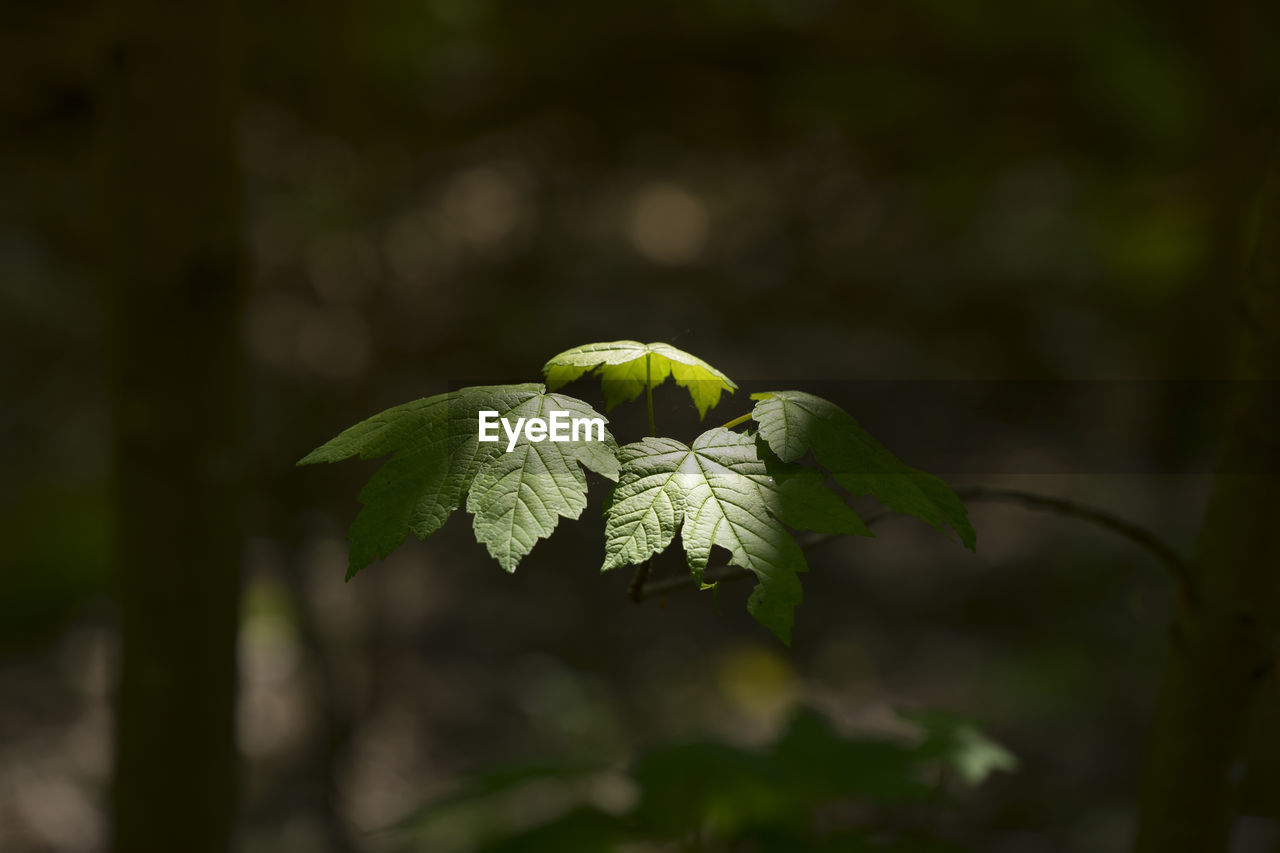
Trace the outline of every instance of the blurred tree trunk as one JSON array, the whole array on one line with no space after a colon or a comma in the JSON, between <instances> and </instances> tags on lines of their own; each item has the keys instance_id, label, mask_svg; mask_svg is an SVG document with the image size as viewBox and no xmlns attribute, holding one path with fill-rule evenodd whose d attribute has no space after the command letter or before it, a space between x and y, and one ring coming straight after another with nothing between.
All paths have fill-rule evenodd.
<instances>
[{"instance_id":1,"label":"blurred tree trunk","mask_svg":"<svg viewBox=\"0 0 1280 853\"><path fill-rule=\"evenodd\" d=\"M1280 538L1276 528L1280 513L1280 308L1280 187L1274 176L1264 191L1255 236L1255 250L1238 306L1241 319L1238 385L1228 423L1226 442L1197 547L1195 574L1176 618L1143 781L1136 850L1140 853L1214 853L1227 850L1240 784L1248 769L1254 729L1276 671L1277 644L1280 640Z\"/></svg>"},{"instance_id":2,"label":"blurred tree trunk","mask_svg":"<svg viewBox=\"0 0 1280 853\"><path fill-rule=\"evenodd\" d=\"M109 261L108 326L110 354L115 551L123 660L117 700L116 760L113 794L114 849L123 853L228 850L235 811L236 746L234 738L235 648L242 553L240 468L243 374L239 322L243 298L240 179L235 159L236 69L233 10L220 0L121 0L116 6L104 175L104 233Z\"/></svg>"}]
</instances>

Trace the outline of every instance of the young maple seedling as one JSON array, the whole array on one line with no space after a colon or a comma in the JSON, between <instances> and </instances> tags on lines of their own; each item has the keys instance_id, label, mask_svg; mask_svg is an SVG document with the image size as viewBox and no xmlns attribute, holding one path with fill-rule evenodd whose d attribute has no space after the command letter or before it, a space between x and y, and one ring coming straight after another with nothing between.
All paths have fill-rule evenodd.
<instances>
[{"instance_id":1,"label":"young maple seedling","mask_svg":"<svg viewBox=\"0 0 1280 853\"><path fill-rule=\"evenodd\" d=\"M788 644L795 608L803 598L798 574L807 570L804 554L788 528L827 534L873 535L840 493L825 486L829 476L852 497L871 494L891 511L914 515L944 533L949 527L970 550L977 540L961 499L941 479L903 464L837 405L799 390L752 393L753 411L698 436L691 444L656 435L652 390L670 378L687 390L701 418L737 387L726 375L699 358L664 343L616 342L583 345L556 355L542 367L546 383L470 387L393 407L349 428L299 461L298 465L391 455L359 494L363 507L351 525L348 579L377 558L388 556L411 532L422 540L440 528L465 499L476 537L504 569L511 572L540 539L551 536L561 517L577 519L587 504L586 468L615 483L605 502L605 569L645 564L680 536L692 578L699 583L715 546L729 551L729 564L750 571L758 582L747 603L750 614ZM606 429L555 437L533 423L607 420L585 402L555 391L591 371L603 381L607 410L645 394L651 436L620 447ZM501 441L482 433L483 424L521 423ZM799 464L810 452L818 467ZM751 420L757 428L734 432Z\"/></svg>"}]
</instances>

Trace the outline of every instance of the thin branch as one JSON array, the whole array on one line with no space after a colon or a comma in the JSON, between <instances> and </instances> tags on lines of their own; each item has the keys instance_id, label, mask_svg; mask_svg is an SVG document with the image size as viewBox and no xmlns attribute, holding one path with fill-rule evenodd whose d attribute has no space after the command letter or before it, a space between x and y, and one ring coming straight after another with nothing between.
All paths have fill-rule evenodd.
<instances>
[{"instance_id":1,"label":"thin branch","mask_svg":"<svg viewBox=\"0 0 1280 853\"><path fill-rule=\"evenodd\" d=\"M1083 519L1123 536L1146 550L1162 562L1174 577L1182 583L1189 599L1194 601L1193 574L1189 562L1167 543L1150 531L1099 508L1069 500L1010 488L977 484L955 486L953 490L962 500L1002 502L1019 505L1028 509L1048 512ZM628 593L633 601L640 602L647 598L694 586L697 582L691 573L653 581L644 580L638 586L634 581ZM702 583L740 580L754 576L750 571L736 566L724 565L705 570ZM836 538L838 534L817 534L801 545L803 550L808 550ZM893 513L883 510L867 516L863 522L870 527Z\"/></svg>"},{"instance_id":2,"label":"thin branch","mask_svg":"<svg viewBox=\"0 0 1280 853\"><path fill-rule=\"evenodd\" d=\"M1151 531L1102 509L1070 500L1009 488L978 484L956 486L953 490L963 501L990 501L1017 504L1029 509L1051 512L1090 521L1128 539L1146 550L1162 562L1174 577L1186 585L1189 593L1194 574L1188 561L1171 546Z\"/></svg>"},{"instance_id":3,"label":"thin branch","mask_svg":"<svg viewBox=\"0 0 1280 853\"><path fill-rule=\"evenodd\" d=\"M638 604L648 598L685 588L694 586L697 582L692 574L682 574L645 583L639 587L632 586L630 598ZM736 566L726 565L704 570L702 583L713 583L742 580L753 576L751 572Z\"/></svg>"}]
</instances>

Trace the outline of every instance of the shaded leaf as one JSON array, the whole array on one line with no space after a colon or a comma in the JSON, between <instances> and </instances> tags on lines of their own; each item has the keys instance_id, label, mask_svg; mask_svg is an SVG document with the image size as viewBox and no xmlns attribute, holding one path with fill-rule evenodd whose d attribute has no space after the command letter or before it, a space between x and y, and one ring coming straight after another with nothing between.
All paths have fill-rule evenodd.
<instances>
[{"instance_id":1,"label":"shaded leaf","mask_svg":"<svg viewBox=\"0 0 1280 853\"><path fill-rule=\"evenodd\" d=\"M855 795L870 802L893 804L925 801L933 795L933 789L926 784L919 770L919 757L909 745L892 740L867 737L847 738L834 731L826 719L812 709L802 708L796 712L775 747L775 763L786 769L798 794L808 801L816 802L835 797Z\"/></svg>"},{"instance_id":2,"label":"shaded leaf","mask_svg":"<svg viewBox=\"0 0 1280 853\"><path fill-rule=\"evenodd\" d=\"M751 417L759 424L761 437L782 461L793 462L809 452L832 473L837 482L855 496L872 494L893 511L913 515L944 533L948 526L956 532L964 545L972 550L976 545L976 535L962 502L940 478L904 464L861 427L853 417L836 405L806 392L778 391L750 395L756 403Z\"/></svg>"},{"instance_id":3,"label":"shaded leaf","mask_svg":"<svg viewBox=\"0 0 1280 853\"><path fill-rule=\"evenodd\" d=\"M791 823L796 819L794 802L775 776L767 756L726 744L708 741L695 741L659 747L642 755L633 768L632 775L642 792L634 814L636 822L647 833L660 838L680 835L704 826L714 838L732 838L748 825Z\"/></svg>"}]
</instances>

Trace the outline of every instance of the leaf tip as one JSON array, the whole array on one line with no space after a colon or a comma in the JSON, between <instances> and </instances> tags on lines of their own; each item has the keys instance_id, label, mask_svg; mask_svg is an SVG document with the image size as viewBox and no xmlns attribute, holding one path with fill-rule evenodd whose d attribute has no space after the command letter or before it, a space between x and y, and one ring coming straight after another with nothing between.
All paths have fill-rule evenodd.
<instances>
[{"instance_id":1,"label":"leaf tip","mask_svg":"<svg viewBox=\"0 0 1280 853\"><path fill-rule=\"evenodd\" d=\"M296 467L306 466L323 462L328 460L320 453L321 448L316 448L298 460L295 464Z\"/></svg>"}]
</instances>

